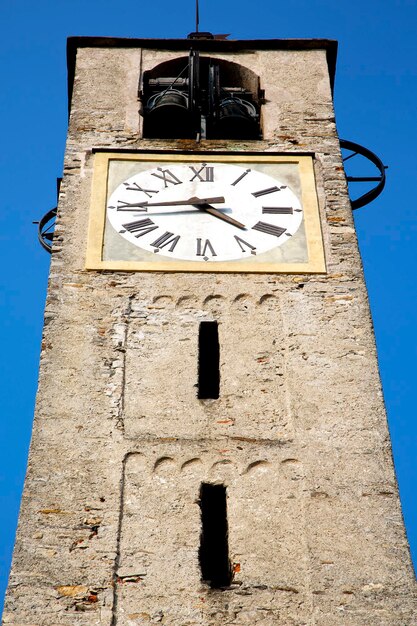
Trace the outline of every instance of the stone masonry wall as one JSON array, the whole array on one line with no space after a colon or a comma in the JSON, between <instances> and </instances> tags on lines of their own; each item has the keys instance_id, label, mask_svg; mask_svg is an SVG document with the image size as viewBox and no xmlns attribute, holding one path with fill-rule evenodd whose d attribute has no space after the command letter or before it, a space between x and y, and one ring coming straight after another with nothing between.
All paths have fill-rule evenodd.
<instances>
[{"instance_id":1,"label":"stone masonry wall","mask_svg":"<svg viewBox=\"0 0 417 626\"><path fill-rule=\"evenodd\" d=\"M140 72L176 56L177 52L123 48L81 48L78 52L73 101L46 306L39 387L30 457L11 576L3 619L4 626L227 626L412 626L416 624L416 587L404 531L393 467L369 309L336 130L325 52L318 50L244 52L215 55L245 65L260 75L268 103L263 108L264 141L254 142L141 141L137 94ZM100 272L84 270L94 148L238 150L313 152L327 263L327 275L239 275ZM221 483L227 487L230 556L235 574L230 588L212 591L201 580L198 558L201 525L198 499L201 482ZM221 387L219 400L196 399L198 326L204 320L218 321L221 353Z\"/></svg>"}]
</instances>

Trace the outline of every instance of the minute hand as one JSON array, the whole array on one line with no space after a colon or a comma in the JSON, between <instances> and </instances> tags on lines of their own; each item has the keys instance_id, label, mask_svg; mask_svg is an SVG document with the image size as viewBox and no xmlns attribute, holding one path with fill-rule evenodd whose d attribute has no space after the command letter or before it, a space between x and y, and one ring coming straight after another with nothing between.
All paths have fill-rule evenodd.
<instances>
[{"instance_id":1,"label":"minute hand","mask_svg":"<svg viewBox=\"0 0 417 626\"><path fill-rule=\"evenodd\" d=\"M241 229L246 230L246 226L240 222L223 213L210 205L211 204L194 204L193 202L193 206L227 222L228 223Z\"/></svg>"},{"instance_id":2,"label":"minute hand","mask_svg":"<svg viewBox=\"0 0 417 626\"><path fill-rule=\"evenodd\" d=\"M218 204L222 204L226 201L224 197L219 197L203 198L193 197L186 200L173 201L159 202L151 202L153 203L145 202L137 204L142 207L167 206L176 206L191 205L195 206L204 205L208 203Z\"/></svg>"}]
</instances>

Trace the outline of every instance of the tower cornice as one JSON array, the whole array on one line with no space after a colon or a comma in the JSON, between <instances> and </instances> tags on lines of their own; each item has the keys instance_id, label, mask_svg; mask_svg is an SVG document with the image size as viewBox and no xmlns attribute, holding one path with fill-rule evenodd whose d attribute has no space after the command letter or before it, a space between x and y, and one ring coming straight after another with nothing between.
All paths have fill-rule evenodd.
<instances>
[{"instance_id":1,"label":"tower cornice","mask_svg":"<svg viewBox=\"0 0 417 626\"><path fill-rule=\"evenodd\" d=\"M161 49L183 51L188 51L191 47L202 52L222 53L249 50L287 50L291 51L302 50L325 50L326 52L331 87L333 92L334 84L338 44L337 40L316 38L308 39L259 39L237 40L199 39L133 38L93 37L85 36L83 37L68 37L67 42L68 92L69 110L72 96L77 49L82 48L130 48Z\"/></svg>"}]
</instances>

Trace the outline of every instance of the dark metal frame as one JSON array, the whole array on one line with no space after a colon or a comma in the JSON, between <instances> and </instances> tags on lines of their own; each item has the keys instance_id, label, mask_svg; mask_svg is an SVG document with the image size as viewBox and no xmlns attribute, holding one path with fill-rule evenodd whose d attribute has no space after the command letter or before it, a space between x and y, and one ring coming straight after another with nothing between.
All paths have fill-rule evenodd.
<instances>
[{"instance_id":1,"label":"dark metal frame","mask_svg":"<svg viewBox=\"0 0 417 626\"><path fill-rule=\"evenodd\" d=\"M385 171L387 167L382 162L378 156L370 150L359 144L346 140L340 139L340 145L342 149L352 150L352 154L351 154L342 159L344 163L350 159L358 155L362 156L373 163L380 172L380 176L368 177L346 176L348 183L374 182L378 183L373 188L356 199L351 199L351 205L353 210L363 207L378 197L384 189L386 181L386 175Z\"/></svg>"},{"instance_id":2,"label":"dark metal frame","mask_svg":"<svg viewBox=\"0 0 417 626\"><path fill-rule=\"evenodd\" d=\"M139 94L142 104L140 112L144 119L144 138L173 139L234 139L261 139L262 135L260 125L260 107L264 100L264 94L258 85L257 91L239 86L220 85L220 71L217 59L205 58L204 72L200 60L200 52L191 46L188 56L188 63L177 76L163 76L150 78L145 71ZM172 101L167 104L188 113L185 133L176 135L167 134L163 124L161 129L160 117L154 124L154 112L162 109L170 93L175 94L173 106ZM227 117L247 119L246 134L239 137L223 135L224 130L218 135L219 122ZM240 112L236 115L224 113L226 102L235 103ZM183 106L177 102L177 92L187 98L186 102Z\"/></svg>"},{"instance_id":3,"label":"dark metal frame","mask_svg":"<svg viewBox=\"0 0 417 626\"><path fill-rule=\"evenodd\" d=\"M55 207L48 211L41 219L38 224L38 239L40 243L45 250L50 253L52 252L52 242L54 234L53 230L55 223L55 219L57 212L57 207Z\"/></svg>"}]
</instances>

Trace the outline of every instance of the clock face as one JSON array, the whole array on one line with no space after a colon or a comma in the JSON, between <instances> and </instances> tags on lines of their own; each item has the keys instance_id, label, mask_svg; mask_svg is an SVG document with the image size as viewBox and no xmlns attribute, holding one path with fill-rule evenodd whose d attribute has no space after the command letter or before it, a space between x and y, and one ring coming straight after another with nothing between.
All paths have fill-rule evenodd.
<instances>
[{"instance_id":1,"label":"clock face","mask_svg":"<svg viewBox=\"0 0 417 626\"><path fill-rule=\"evenodd\" d=\"M105 152L100 150L95 153L85 269L117 271L160 272L324 273L326 268L314 169L314 158L310 155L260 153L251 155L235 152L228 154L193 152L168 154L163 152Z\"/></svg>"},{"instance_id":2,"label":"clock face","mask_svg":"<svg viewBox=\"0 0 417 626\"><path fill-rule=\"evenodd\" d=\"M179 164L160 164L129 177L116 187L107 202L107 217L112 227L121 237L142 250L173 259L198 262L206 264L250 258L282 246L294 236L303 222L303 210L298 198L288 185L277 178L256 169L256 164L249 168L221 162L199 163L188 162Z\"/></svg>"}]
</instances>

